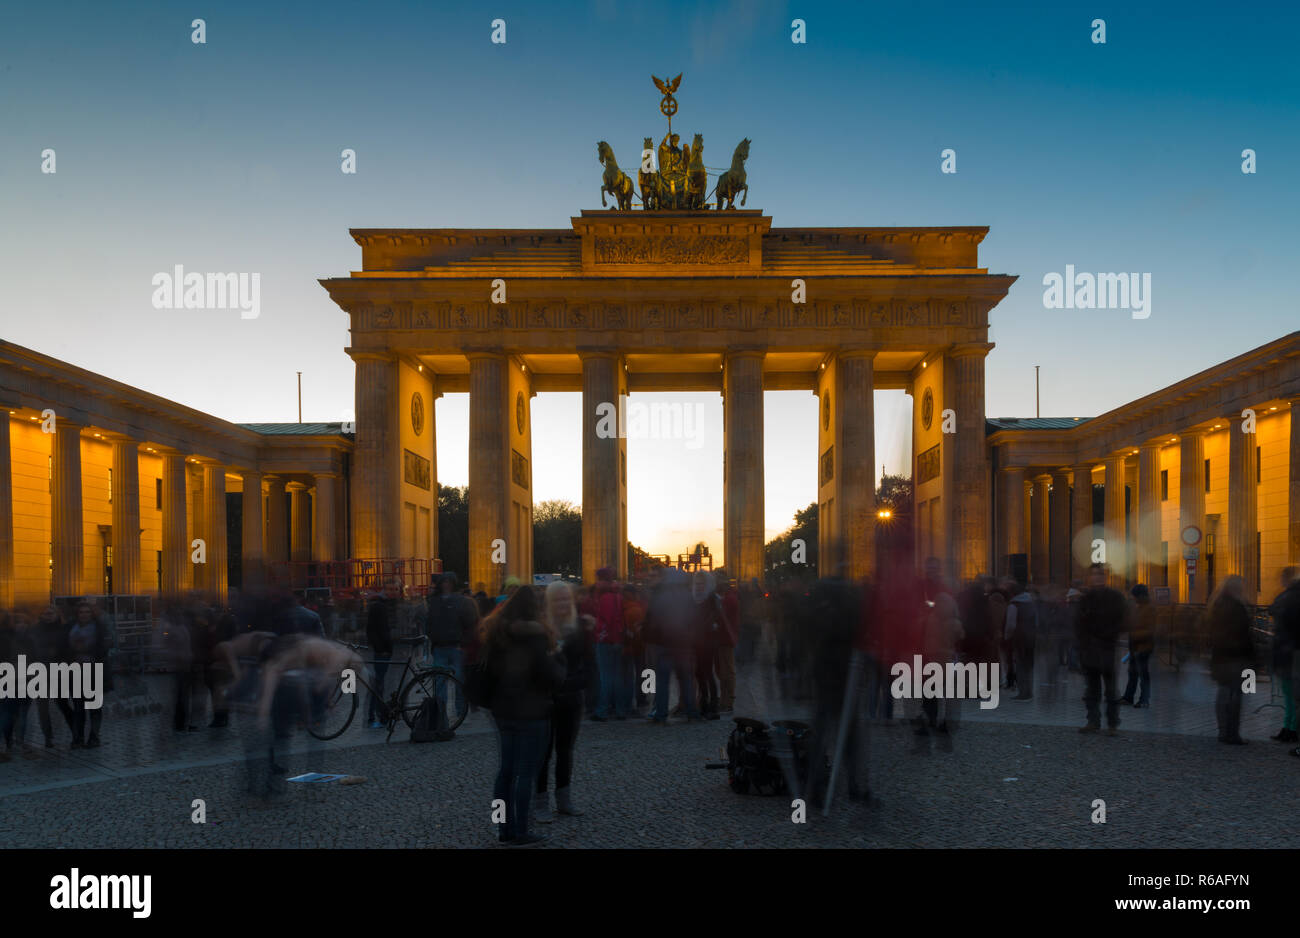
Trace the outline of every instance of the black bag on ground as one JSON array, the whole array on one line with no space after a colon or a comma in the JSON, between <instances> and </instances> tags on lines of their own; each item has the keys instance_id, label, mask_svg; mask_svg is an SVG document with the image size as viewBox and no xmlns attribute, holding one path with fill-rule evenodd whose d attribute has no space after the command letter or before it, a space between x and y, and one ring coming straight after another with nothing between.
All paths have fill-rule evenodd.
<instances>
[{"instance_id":1,"label":"black bag on ground","mask_svg":"<svg viewBox=\"0 0 1300 938\"><path fill-rule=\"evenodd\" d=\"M448 729L444 710L438 706L437 701L431 698L426 698L421 704L410 737L411 742L447 741L454 736L454 732Z\"/></svg>"},{"instance_id":2,"label":"black bag on ground","mask_svg":"<svg viewBox=\"0 0 1300 938\"><path fill-rule=\"evenodd\" d=\"M788 788L781 764L773 752L773 741L764 722L748 718L736 717L726 748L728 759L728 780L731 788L735 793L774 794L784 793Z\"/></svg>"}]
</instances>

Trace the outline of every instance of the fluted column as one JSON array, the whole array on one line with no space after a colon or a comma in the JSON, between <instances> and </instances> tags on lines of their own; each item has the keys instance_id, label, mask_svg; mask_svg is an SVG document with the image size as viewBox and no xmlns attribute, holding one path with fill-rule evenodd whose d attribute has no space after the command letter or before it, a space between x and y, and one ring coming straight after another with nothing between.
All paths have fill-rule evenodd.
<instances>
[{"instance_id":1,"label":"fluted column","mask_svg":"<svg viewBox=\"0 0 1300 938\"><path fill-rule=\"evenodd\" d=\"M186 589L190 581L190 551L188 533L186 492L187 478L185 457L179 453L160 453L163 464L162 544L162 593L166 596L177 596Z\"/></svg>"},{"instance_id":2,"label":"fluted column","mask_svg":"<svg viewBox=\"0 0 1300 938\"><path fill-rule=\"evenodd\" d=\"M1190 430L1180 433L1180 481L1179 532L1193 524L1204 533L1206 526L1204 480L1204 442L1205 432L1201 430ZM1198 545L1201 555L1198 560L1197 573L1189 584L1185 563L1178 563L1179 574L1180 598L1182 602L1201 603L1206 602L1205 543L1204 537ZM1183 545L1180 539L1179 543L1180 553Z\"/></svg>"},{"instance_id":3,"label":"fluted column","mask_svg":"<svg viewBox=\"0 0 1300 938\"><path fill-rule=\"evenodd\" d=\"M956 433L951 436L954 453L950 491L952 495L950 539L951 575L959 581L969 581L988 571L990 555L988 491L989 483L985 444L985 360L991 344L955 346L945 358L944 405L955 409Z\"/></svg>"},{"instance_id":4,"label":"fluted column","mask_svg":"<svg viewBox=\"0 0 1300 938\"><path fill-rule=\"evenodd\" d=\"M1016 554L1025 553L1025 506L1024 502L1025 470L1020 467L1002 467L999 472L1001 487L999 494L1003 555L999 558L998 570L1001 575L1009 575L1013 572L1010 557Z\"/></svg>"},{"instance_id":5,"label":"fluted column","mask_svg":"<svg viewBox=\"0 0 1300 938\"><path fill-rule=\"evenodd\" d=\"M276 476L267 476L267 515L265 553L267 565L289 561L289 524L286 479Z\"/></svg>"},{"instance_id":6,"label":"fluted column","mask_svg":"<svg viewBox=\"0 0 1300 938\"><path fill-rule=\"evenodd\" d=\"M1105 496L1103 517L1106 561L1110 571L1109 585L1123 590L1127 578L1128 562L1126 548L1125 499L1125 458L1121 455L1110 455L1105 460Z\"/></svg>"},{"instance_id":7,"label":"fluted column","mask_svg":"<svg viewBox=\"0 0 1300 938\"><path fill-rule=\"evenodd\" d=\"M336 502L335 491L338 477L331 473L321 473L314 476L315 485L314 508L315 521L313 542L312 559L319 562L335 560L336 531L334 511Z\"/></svg>"},{"instance_id":8,"label":"fluted column","mask_svg":"<svg viewBox=\"0 0 1300 938\"><path fill-rule=\"evenodd\" d=\"M582 427L583 437L582 468L582 574L585 582L596 582L596 571L605 565L620 569L619 557L626 557L626 544L622 537L620 468L621 448L620 427L627 417L620 412L626 403L619 398L619 370L622 366L621 360L614 352L582 352ZM608 415L608 405L615 407L613 418Z\"/></svg>"},{"instance_id":9,"label":"fluted column","mask_svg":"<svg viewBox=\"0 0 1300 938\"><path fill-rule=\"evenodd\" d=\"M1136 577L1137 581L1150 587L1157 585L1156 581L1163 565L1160 547L1162 540L1161 532L1160 469L1161 442L1157 441L1147 441L1140 446L1138 470L1137 500Z\"/></svg>"},{"instance_id":10,"label":"fluted column","mask_svg":"<svg viewBox=\"0 0 1300 938\"><path fill-rule=\"evenodd\" d=\"M1256 548L1256 534L1258 527L1257 437L1252 426L1248 433L1243 430L1246 423L1237 412L1226 417L1229 437L1228 517L1228 573L1241 576L1245 581L1245 595L1247 602L1255 602L1259 575Z\"/></svg>"},{"instance_id":11,"label":"fluted column","mask_svg":"<svg viewBox=\"0 0 1300 938\"><path fill-rule=\"evenodd\" d=\"M1289 535L1288 564L1300 565L1300 398L1295 398L1290 403L1290 417L1288 469L1288 525Z\"/></svg>"},{"instance_id":12,"label":"fluted column","mask_svg":"<svg viewBox=\"0 0 1300 938\"><path fill-rule=\"evenodd\" d=\"M224 601L228 590L228 548L225 469L221 464L204 463L203 468L203 535L206 541L206 568L204 578L204 589L216 596L218 601Z\"/></svg>"},{"instance_id":13,"label":"fluted column","mask_svg":"<svg viewBox=\"0 0 1300 938\"><path fill-rule=\"evenodd\" d=\"M507 511L509 500L507 484L508 458L506 398L508 394L507 361L503 353L470 352L469 505L469 575L471 584L484 583L489 595L497 595L503 587L510 552L521 547L509 543L511 526ZM505 563L495 563L493 541L504 541L507 553Z\"/></svg>"},{"instance_id":14,"label":"fluted column","mask_svg":"<svg viewBox=\"0 0 1300 938\"><path fill-rule=\"evenodd\" d=\"M84 542L80 434L82 426L56 417L52 459L52 550L53 572L52 588L55 596L79 595L83 592L84 570Z\"/></svg>"},{"instance_id":15,"label":"fluted column","mask_svg":"<svg viewBox=\"0 0 1300 938\"><path fill-rule=\"evenodd\" d=\"M1092 464L1072 466L1073 483L1071 497L1071 510L1072 524L1070 560L1071 580L1083 581L1087 570L1091 563L1091 544L1093 539Z\"/></svg>"},{"instance_id":16,"label":"fluted column","mask_svg":"<svg viewBox=\"0 0 1300 938\"><path fill-rule=\"evenodd\" d=\"M1050 537L1048 501L1051 478L1047 473L1034 477L1031 501L1030 569L1032 582L1040 586L1046 583L1050 576Z\"/></svg>"},{"instance_id":17,"label":"fluted column","mask_svg":"<svg viewBox=\"0 0 1300 938\"><path fill-rule=\"evenodd\" d=\"M7 407L0 401L0 609L12 608L16 594L15 579L16 575L13 526L12 465L11 459L10 420Z\"/></svg>"},{"instance_id":18,"label":"fluted column","mask_svg":"<svg viewBox=\"0 0 1300 938\"><path fill-rule=\"evenodd\" d=\"M264 551L264 520L262 483L263 473L246 468L242 473L241 562L241 588L245 590L261 586L265 582Z\"/></svg>"},{"instance_id":19,"label":"fluted column","mask_svg":"<svg viewBox=\"0 0 1300 938\"><path fill-rule=\"evenodd\" d=\"M133 595L139 591L141 560L140 535L139 460L138 442L126 439L113 439L112 444L112 546L113 592L120 595Z\"/></svg>"},{"instance_id":20,"label":"fluted column","mask_svg":"<svg viewBox=\"0 0 1300 938\"><path fill-rule=\"evenodd\" d=\"M383 354L353 353L355 364L355 396L356 434L351 491L355 557L364 559L397 558L401 552L401 495L403 483L398 362Z\"/></svg>"},{"instance_id":21,"label":"fluted column","mask_svg":"<svg viewBox=\"0 0 1300 938\"><path fill-rule=\"evenodd\" d=\"M312 535L311 502L307 486L299 482L290 482L286 487L291 494L291 508L290 527L291 535L290 556L293 561L311 561Z\"/></svg>"},{"instance_id":22,"label":"fluted column","mask_svg":"<svg viewBox=\"0 0 1300 938\"><path fill-rule=\"evenodd\" d=\"M724 370L724 550L726 567L740 582L763 577L764 542L763 388L762 383L763 352L759 350L732 350L727 353ZM837 507L847 524L856 525L863 504L874 503L869 464L856 468L868 474L864 484L860 475L842 480L839 493L846 505ZM870 358L852 357L839 363L849 374L840 373L841 401L860 400L859 386L865 374L867 400L871 392ZM850 562L854 568L871 558L869 537L864 549L862 532L845 527L846 549L858 551ZM862 449L855 426L849 426L853 446ZM849 458L840 463L846 472L854 471ZM838 412L842 415L850 408L841 407ZM865 484L866 495L860 489Z\"/></svg>"},{"instance_id":23,"label":"fluted column","mask_svg":"<svg viewBox=\"0 0 1300 938\"><path fill-rule=\"evenodd\" d=\"M1051 485L1049 509L1050 579L1053 584L1066 588L1070 582L1071 568L1070 516L1071 512L1069 495L1070 473L1058 469L1051 474Z\"/></svg>"}]
</instances>

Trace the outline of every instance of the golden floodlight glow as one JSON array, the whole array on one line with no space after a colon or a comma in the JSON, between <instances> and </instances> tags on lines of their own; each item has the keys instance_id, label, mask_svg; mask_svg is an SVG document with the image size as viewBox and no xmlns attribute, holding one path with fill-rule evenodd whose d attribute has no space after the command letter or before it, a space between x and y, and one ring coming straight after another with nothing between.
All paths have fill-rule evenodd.
<instances>
[{"instance_id":1,"label":"golden floodlight glow","mask_svg":"<svg viewBox=\"0 0 1300 938\"><path fill-rule=\"evenodd\" d=\"M892 512L887 509L883 509L878 512L878 517L882 519L887 519L892 516Z\"/></svg>"}]
</instances>

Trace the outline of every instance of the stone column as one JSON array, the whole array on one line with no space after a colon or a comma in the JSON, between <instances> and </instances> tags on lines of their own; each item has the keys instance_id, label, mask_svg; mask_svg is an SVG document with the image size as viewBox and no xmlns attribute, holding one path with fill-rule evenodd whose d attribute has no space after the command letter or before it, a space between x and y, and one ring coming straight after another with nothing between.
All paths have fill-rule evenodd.
<instances>
[{"instance_id":1,"label":"stone column","mask_svg":"<svg viewBox=\"0 0 1300 938\"><path fill-rule=\"evenodd\" d=\"M1071 500L1072 531L1071 538L1071 580L1081 580L1086 584L1086 573L1091 563L1093 532L1092 484L1092 464L1072 466L1073 482Z\"/></svg>"},{"instance_id":2,"label":"stone column","mask_svg":"<svg viewBox=\"0 0 1300 938\"><path fill-rule=\"evenodd\" d=\"M241 573L242 589L256 588L265 584L263 500L262 484L263 474L255 470L247 469L242 472L243 493L241 503L242 509L241 532Z\"/></svg>"},{"instance_id":3,"label":"stone column","mask_svg":"<svg viewBox=\"0 0 1300 938\"><path fill-rule=\"evenodd\" d=\"M162 545L162 592L164 596L173 597L183 593L191 582L190 553L186 508L186 490L187 482L186 461L183 454L171 452L160 453L163 464Z\"/></svg>"},{"instance_id":4,"label":"stone column","mask_svg":"<svg viewBox=\"0 0 1300 938\"><path fill-rule=\"evenodd\" d=\"M1049 535L1050 555L1049 575L1052 583L1063 588L1068 588L1071 576L1070 501L1070 474L1063 470L1056 470L1051 475Z\"/></svg>"},{"instance_id":5,"label":"stone column","mask_svg":"<svg viewBox=\"0 0 1300 938\"><path fill-rule=\"evenodd\" d=\"M1050 575L1049 487L1052 478L1048 473L1034 477L1031 504L1030 573L1032 582L1041 587L1048 582Z\"/></svg>"},{"instance_id":6,"label":"stone column","mask_svg":"<svg viewBox=\"0 0 1300 938\"><path fill-rule=\"evenodd\" d=\"M1239 411L1225 418L1229 436L1228 523L1228 562L1227 573L1241 576L1245 581L1245 598L1248 603L1255 602L1259 573L1256 552L1256 539L1258 527L1257 436L1253 429L1248 432L1243 431L1244 422Z\"/></svg>"},{"instance_id":7,"label":"stone column","mask_svg":"<svg viewBox=\"0 0 1300 938\"><path fill-rule=\"evenodd\" d=\"M16 571L15 564L13 525L12 469L11 454L10 429L11 422L6 405L0 403L0 609L12 608L16 595L15 582Z\"/></svg>"},{"instance_id":8,"label":"stone column","mask_svg":"<svg viewBox=\"0 0 1300 938\"><path fill-rule=\"evenodd\" d=\"M291 511L290 526L291 536L290 551L291 561L311 561L312 537L312 526L310 496L306 485L299 482L290 482L286 487L291 494Z\"/></svg>"},{"instance_id":9,"label":"stone column","mask_svg":"<svg viewBox=\"0 0 1300 938\"><path fill-rule=\"evenodd\" d=\"M469 580L472 586L483 582L489 595L498 595L503 587L510 551L520 547L509 543L508 488L507 398L508 394L507 359L502 353L475 351L470 353L469 504ZM504 542L507 553L504 562L494 562L494 557L499 558L493 541Z\"/></svg>"},{"instance_id":10,"label":"stone column","mask_svg":"<svg viewBox=\"0 0 1300 938\"><path fill-rule=\"evenodd\" d=\"M225 467L219 464L203 463L203 535L206 541L206 569L204 577L204 588L215 595L218 602L225 602L228 590L228 548Z\"/></svg>"},{"instance_id":11,"label":"stone column","mask_svg":"<svg viewBox=\"0 0 1300 938\"><path fill-rule=\"evenodd\" d=\"M112 560L114 593L121 595L133 595L139 592L141 560L140 533L139 461L138 442L126 439L112 439Z\"/></svg>"},{"instance_id":12,"label":"stone column","mask_svg":"<svg viewBox=\"0 0 1300 938\"><path fill-rule=\"evenodd\" d=\"M1105 474L1105 496L1103 520L1106 562L1110 572L1109 585L1118 589L1124 590L1129 562L1126 555L1125 492L1125 459L1123 455L1110 455L1104 460Z\"/></svg>"},{"instance_id":13,"label":"stone column","mask_svg":"<svg viewBox=\"0 0 1300 938\"><path fill-rule=\"evenodd\" d=\"M84 579L84 544L80 434L82 426L56 417L52 457L52 528L53 592L55 596L73 596L82 594Z\"/></svg>"},{"instance_id":14,"label":"stone column","mask_svg":"<svg viewBox=\"0 0 1300 938\"><path fill-rule=\"evenodd\" d=\"M582 530L581 551L582 575L585 582L594 584L598 568L609 566L620 569L619 557L627 555L626 543L622 540L620 466L622 440L619 433L627 415L621 413L627 402L619 399L619 372L623 362L614 352L582 352ZM611 416L608 407L612 404L615 410Z\"/></svg>"},{"instance_id":15,"label":"stone column","mask_svg":"<svg viewBox=\"0 0 1300 938\"><path fill-rule=\"evenodd\" d=\"M1154 587L1163 565L1161 550L1162 537L1160 489L1160 461L1161 441L1146 441L1141 446L1139 455L1137 497L1136 580L1150 588Z\"/></svg>"},{"instance_id":16,"label":"stone column","mask_svg":"<svg viewBox=\"0 0 1300 938\"><path fill-rule=\"evenodd\" d=\"M1205 514L1204 468L1204 430L1190 430L1180 433L1180 476L1179 531L1193 524L1204 534L1206 525ZM1198 546L1201 553L1197 566L1197 572L1189 588L1185 561L1178 564L1179 597L1181 602L1202 603L1206 601L1205 543L1204 536ZM1180 559L1183 545L1181 539L1178 544Z\"/></svg>"},{"instance_id":17,"label":"stone column","mask_svg":"<svg viewBox=\"0 0 1300 938\"><path fill-rule=\"evenodd\" d=\"M315 522L312 555L311 559L319 562L335 560L336 534L334 511L336 502L335 492L337 476L332 473L320 473L314 475L315 486L314 507Z\"/></svg>"},{"instance_id":18,"label":"stone column","mask_svg":"<svg viewBox=\"0 0 1300 938\"><path fill-rule=\"evenodd\" d=\"M1020 467L1002 467L999 473L1001 488L999 494L1003 554L998 560L997 570L1002 576L1010 575L1012 571L1010 556L1025 552L1025 506L1024 502L1025 470Z\"/></svg>"},{"instance_id":19,"label":"stone column","mask_svg":"<svg viewBox=\"0 0 1300 938\"><path fill-rule=\"evenodd\" d=\"M951 486L944 485L953 498L948 514L951 519L950 535L953 566L949 574L959 582L969 581L988 571L990 557L988 499L989 483L985 441L985 358L992 346L988 344L954 346L947 356L944 365L944 408L953 407L956 418L956 434L950 437L954 453Z\"/></svg>"},{"instance_id":20,"label":"stone column","mask_svg":"<svg viewBox=\"0 0 1300 938\"><path fill-rule=\"evenodd\" d=\"M353 547L355 556L362 559L397 558L401 552L401 514L402 454L400 420L398 363L386 354L354 353L356 432L352 492Z\"/></svg>"},{"instance_id":21,"label":"stone column","mask_svg":"<svg viewBox=\"0 0 1300 938\"><path fill-rule=\"evenodd\" d=\"M762 371L764 353L760 350L729 350L724 367L724 553L726 569L742 583L753 577L762 578L764 561L764 533L763 396ZM837 507L846 523L855 524L862 504L872 504L874 492L870 480L870 463L855 468L867 473L866 496L857 490L865 483L845 480L840 485L840 501L853 503ZM871 390L870 358L865 359L865 373L858 356L839 363L854 374L848 380L840 373L841 400L857 402L860 398L855 388L865 374L867 397ZM847 526L844 531L849 542L860 541L861 535ZM839 464L845 471L852 471L851 460L845 457ZM855 434L853 445L862 446ZM842 416L848 408L841 407L839 412Z\"/></svg>"},{"instance_id":22,"label":"stone column","mask_svg":"<svg viewBox=\"0 0 1300 938\"><path fill-rule=\"evenodd\" d=\"M286 482L282 477L267 476L267 518L265 551L267 564L283 563L289 559L287 547L289 535L286 499Z\"/></svg>"},{"instance_id":23,"label":"stone column","mask_svg":"<svg viewBox=\"0 0 1300 938\"><path fill-rule=\"evenodd\" d=\"M1290 420L1288 464L1289 468L1288 497L1287 503L1289 507L1288 520L1289 539L1288 564L1300 565L1300 398L1295 398L1290 403Z\"/></svg>"}]
</instances>

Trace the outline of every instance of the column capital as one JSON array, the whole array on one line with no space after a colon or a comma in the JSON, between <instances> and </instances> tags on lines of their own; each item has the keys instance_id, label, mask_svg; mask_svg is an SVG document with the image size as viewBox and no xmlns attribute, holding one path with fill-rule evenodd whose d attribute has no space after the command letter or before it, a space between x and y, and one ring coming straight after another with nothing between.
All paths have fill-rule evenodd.
<instances>
[{"instance_id":1,"label":"column capital","mask_svg":"<svg viewBox=\"0 0 1300 938\"><path fill-rule=\"evenodd\" d=\"M287 491L294 492L307 491L309 487L304 483L297 481L290 481L284 484Z\"/></svg>"},{"instance_id":2,"label":"column capital","mask_svg":"<svg viewBox=\"0 0 1300 938\"><path fill-rule=\"evenodd\" d=\"M1142 442L1139 446L1139 450L1159 450L1169 444L1162 439L1149 439Z\"/></svg>"},{"instance_id":3,"label":"column capital","mask_svg":"<svg viewBox=\"0 0 1300 938\"><path fill-rule=\"evenodd\" d=\"M943 353L948 357L956 358L971 357L985 357L994 347L994 343L961 343L952 346Z\"/></svg>"},{"instance_id":4,"label":"column capital","mask_svg":"<svg viewBox=\"0 0 1300 938\"><path fill-rule=\"evenodd\" d=\"M372 361L390 363L397 360L397 356L392 352L385 350L359 350L348 347L345 351L355 362L366 361Z\"/></svg>"},{"instance_id":5,"label":"column capital","mask_svg":"<svg viewBox=\"0 0 1300 938\"><path fill-rule=\"evenodd\" d=\"M478 360L497 361L505 363L507 357L503 349L499 346L471 346L462 350L466 358L471 362Z\"/></svg>"},{"instance_id":6,"label":"column capital","mask_svg":"<svg viewBox=\"0 0 1300 938\"><path fill-rule=\"evenodd\" d=\"M868 358L874 362L874 358L879 354L880 350L877 346L853 346L836 349L835 357L839 359Z\"/></svg>"},{"instance_id":7,"label":"column capital","mask_svg":"<svg viewBox=\"0 0 1300 938\"><path fill-rule=\"evenodd\" d=\"M621 349L615 346L597 345L577 345L576 350L580 360L589 360L618 359L622 357Z\"/></svg>"},{"instance_id":8,"label":"column capital","mask_svg":"<svg viewBox=\"0 0 1300 938\"><path fill-rule=\"evenodd\" d=\"M999 472L1008 474L1015 473L1025 474L1028 471L1026 467L1020 466L999 466Z\"/></svg>"},{"instance_id":9,"label":"column capital","mask_svg":"<svg viewBox=\"0 0 1300 938\"><path fill-rule=\"evenodd\" d=\"M1084 463L1078 463L1069 467L1069 471L1073 473L1086 472L1091 474L1098 463L1092 462L1086 462Z\"/></svg>"},{"instance_id":10,"label":"column capital","mask_svg":"<svg viewBox=\"0 0 1300 938\"><path fill-rule=\"evenodd\" d=\"M736 358L764 358L767 353L767 348L764 346L746 345L733 345L727 347L724 353L724 360Z\"/></svg>"}]
</instances>

